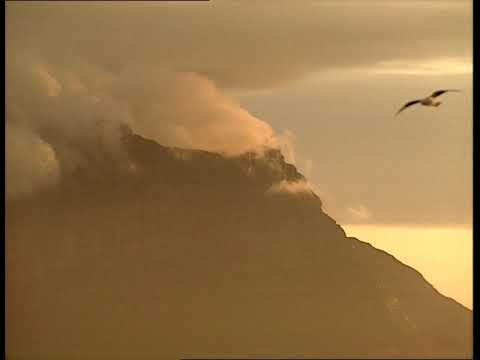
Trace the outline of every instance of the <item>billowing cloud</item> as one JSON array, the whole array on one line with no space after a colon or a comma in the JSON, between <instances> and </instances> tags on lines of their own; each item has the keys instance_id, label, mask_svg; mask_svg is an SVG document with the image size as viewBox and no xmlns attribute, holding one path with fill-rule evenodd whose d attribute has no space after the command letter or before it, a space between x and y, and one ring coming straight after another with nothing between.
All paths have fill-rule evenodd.
<instances>
[{"instance_id":1,"label":"billowing cloud","mask_svg":"<svg viewBox=\"0 0 480 360\"><path fill-rule=\"evenodd\" d=\"M92 65L63 67L42 63L29 62L19 63L7 63L7 122L13 126L7 127L7 137L11 144L24 144L24 133L12 130L21 125L28 132L35 134L37 141L47 147L61 168L54 173L56 178L60 172L73 171L79 167L93 169L106 157L120 168L131 169L133 165L129 162L121 144L122 130L128 128L139 134L169 146L200 149L222 153L229 157L250 151L261 154L265 148L277 147L277 141L273 131L269 125L251 115L232 100L218 91L213 82L202 76L194 73L179 73L161 67L141 66L131 66L116 74ZM12 168L17 163L30 163L29 151L14 151L15 161L7 161L9 180L7 187L15 187L16 180L22 173ZM32 184L39 180L42 188L45 182L43 176L51 176L51 170L47 168L42 176L31 176ZM8 194L14 195L19 192L8 190ZM17 141L16 136L23 136ZM29 185L32 190L36 185Z\"/></svg>"},{"instance_id":2,"label":"billowing cloud","mask_svg":"<svg viewBox=\"0 0 480 360\"><path fill-rule=\"evenodd\" d=\"M129 164L120 144L123 129L127 127L144 136L168 145L197 148L232 155L247 151L261 151L266 147L292 143L294 138L287 133L278 138L268 124L249 113L226 95L226 91L272 88L313 73L338 67L365 66L384 62L422 58L471 56L471 26L462 20L471 10L470 2L443 1L434 6L411 3L400 6L393 11L383 12L385 2L369 1L365 7L354 6L354 11L346 11L347 2L326 2L310 1L300 4L289 1L267 1L251 6L232 1L212 1L186 4L147 2L65 4L61 3L7 3L6 8L6 81L7 123L20 127L54 152L60 173L82 167L90 167L101 157L110 156L119 167ZM6 132L10 142L15 134L9 125ZM295 153L290 145L289 157L295 162Z\"/></svg>"},{"instance_id":3,"label":"billowing cloud","mask_svg":"<svg viewBox=\"0 0 480 360\"><path fill-rule=\"evenodd\" d=\"M6 157L6 192L7 196L23 196L32 194L36 190L44 188L54 184L59 180L59 165L54 151L49 144L45 142L35 134L28 129L20 126L7 123L6 128L6 141L5 145Z\"/></svg>"},{"instance_id":4,"label":"billowing cloud","mask_svg":"<svg viewBox=\"0 0 480 360\"><path fill-rule=\"evenodd\" d=\"M113 96L127 102L131 107L134 120L132 127L136 133L154 139L163 144L188 148L193 148L223 153L227 155L237 155L249 151L258 152L267 147L276 147L277 143L273 131L269 125L248 113L231 99L220 93L212 81L200 75L193 73L175 73L162 69L134 67L126 69L111 86L111 92Z\"/></svg>"}]
</instances>

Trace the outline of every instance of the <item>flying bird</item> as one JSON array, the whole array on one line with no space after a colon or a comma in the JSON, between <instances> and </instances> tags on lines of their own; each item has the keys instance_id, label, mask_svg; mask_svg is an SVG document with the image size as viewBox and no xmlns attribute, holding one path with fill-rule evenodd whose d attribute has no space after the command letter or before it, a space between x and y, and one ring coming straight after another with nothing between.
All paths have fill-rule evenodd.
<instances>
[{"instance_id":1,"label":"flying bird","mask_svg":"<svg viewBox=\"0 0 480 360\"><path fill-rule=\"evenodd\" d=\"M437 107L443 102L437 101L436 102L435 98L447 92L461 92L460 90L452 89L447 89L445 90L438 90L434 92L429 96L428 97L407 102L403 107L398 110L396 114L397 115L404 110L409 107L415 104L420 104L426 106L433 106Z\"/></svg>"}]
</instances>

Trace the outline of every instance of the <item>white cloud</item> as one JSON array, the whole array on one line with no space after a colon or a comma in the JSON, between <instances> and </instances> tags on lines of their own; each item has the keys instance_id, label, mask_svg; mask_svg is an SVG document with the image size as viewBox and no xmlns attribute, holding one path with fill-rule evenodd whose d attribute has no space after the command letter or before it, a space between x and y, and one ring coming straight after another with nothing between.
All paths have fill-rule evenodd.
<instances>
[{"instance_id":1,"label":"white cloud","mask_svg":"<svg viewBox=\"0 0 480 360\"><path fill-rule=\"evenodd\" d=\"M267 195L272 195L285 193L288 194L310 194L314 192L312 185L308 181L302 180L293 182L289 182L285 180L280 182L272 185L266 192Z\"/></svg>"}]
</instances>

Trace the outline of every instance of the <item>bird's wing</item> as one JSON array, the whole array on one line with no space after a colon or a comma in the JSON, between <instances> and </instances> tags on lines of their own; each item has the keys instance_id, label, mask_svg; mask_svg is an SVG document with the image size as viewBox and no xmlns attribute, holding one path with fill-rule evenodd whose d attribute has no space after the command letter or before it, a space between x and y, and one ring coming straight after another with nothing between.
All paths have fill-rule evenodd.
<instances>
[{"instance_id":1,"label":"bird's wing","mask_svg":"<svg viewBox=\"0 0 480 360\"><path fill-rule=\"evenodd\" d=\"M409 102L408 102L404 105L403 106L403 107L398 110L396 114L397 115L408 107L412 106L413 105L421 102L421 100L414 100Z\"/></svg>"},{"instance_id":2,"label":"bird's wing","mask_svg":"<svg viewBox=\"0 0 480 360\"><path fill-rule=\"evenodd\" d=\"M445 90L439 90L434 92L429 96L432 98L438 97L439 96L447 92L460 92L460 90L454 89L447 89Z\"/></svg>"}]
</instances>

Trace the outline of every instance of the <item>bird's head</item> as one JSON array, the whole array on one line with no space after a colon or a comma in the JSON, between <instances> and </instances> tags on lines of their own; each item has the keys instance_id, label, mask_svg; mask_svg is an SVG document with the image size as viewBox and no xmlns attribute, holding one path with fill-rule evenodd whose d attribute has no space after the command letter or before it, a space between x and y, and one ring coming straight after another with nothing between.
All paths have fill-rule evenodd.
<instances>
[{"instance_id":1,"label":"bird's head","mask_svg":"<svg viewBox=\"0 0 480 360\"><path fill-rule=\"evenodd\" d=\"M434 105L436 107L440 106L442 103L440 100L439 102L435 102Z\"/></svg>"}]
</instances>

